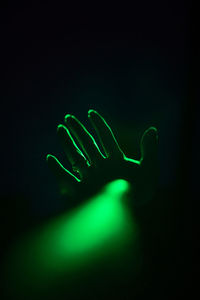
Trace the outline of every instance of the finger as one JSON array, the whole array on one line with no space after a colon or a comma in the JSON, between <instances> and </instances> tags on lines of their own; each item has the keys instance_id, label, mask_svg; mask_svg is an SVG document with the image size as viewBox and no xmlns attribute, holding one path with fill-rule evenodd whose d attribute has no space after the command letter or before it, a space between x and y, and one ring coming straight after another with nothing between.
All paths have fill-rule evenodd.
<instances>
[{"instance_id":1,"label":"finger","mask_svg":"<svg viewBox=\"0 0 200 300\"><path fill-rule=\"evenodd\" d=\"M109 126L100 114L93 110L89 110L88 115L89 118L96 131L104 150L107 156L110 157L114 156L115 157L121 157L124 155L118 144L110 127Z\"/></svg>"},{"instance_id":2,"label":"finger","mask_svg":"<svg viewBox=\"0 0 200 300\"><path fill-rule=\"evenodd\" d=\"M62 195L63 194L73 194L74 190L76 189L77 185L80 180L62 166L55 156L48 154L46 157L47 163L50 169L57 179L58 183L60 187Z\"/></svg>"},{"instance_id":3,"label":"finger","mask_svg":"<svg viewBox=\"0 0 200 300\"><path fill-rule=\"evenodd\" d=\"M57 130L57 132L59 136L65 152L71 164L74 171L78 171L80 173L81 177L83 177L85 169L87 169L89 163L81 151L76 144L71 135L69 131L66 127L62 125L58 125Z\"/></svg>"},{"instance_id":4,"label":"finger","mask_svg":"<svg viewBox=\"0 0 200 300\"><path fill-rule=\"evenodd\" d=\"M153 164L157 158L158 152L158 136L157 129L154 127L149 127L144 133L141 140L141 161L146 163Z\"/></svg>"},{"instance_id":5,"label":"finger","mask_svg":"<svg viewBox=\"0 0 200 300\"><path fill-rule=\"evenodd\" d=\"M77 139L81 146L84 152L88 158L91 164L95 164L103 157L94 139L91 135L78 119L71 115L67 115L66 117L65 115L65 120L66 124L69 129L74 135Z\"/></svg>"}]
</instances>

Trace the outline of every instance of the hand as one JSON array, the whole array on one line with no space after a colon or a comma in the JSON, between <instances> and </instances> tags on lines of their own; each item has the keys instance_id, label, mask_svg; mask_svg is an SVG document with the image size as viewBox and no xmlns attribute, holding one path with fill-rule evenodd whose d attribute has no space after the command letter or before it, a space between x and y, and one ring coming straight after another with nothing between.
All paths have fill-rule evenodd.
<instances>
[{"instance_id":1,"label":"hand","mask_svg":"<svg viewBox=\"0 0 200 300\"><path fill-rule=\"evenodd\" d=\"M59 124L57 131L63 145L67 157L72 165L72 169L76 172L76 175L65 169L55 156L51 155L47 155L47 161L50 168L57 178L60 188L62 194L72 196L76 199L87 197L92 194L97 192L103 185L115 179L124 179L131 183L134 199L134 204L138 204L143 203L151 199L155 193L158 175L157 150L157 145L158 137L156 127L151 127L144 132L141 141L141 160L136 160L126 157L118 144L110 127L99 113L93 110L89 110L88 116L96 132L103 149L104 153L101 152L95 140L80 121L75 116L69 115L65 115L65 126ZM74 137L78 141L79 147L75 142Z\"/></svg>"}]
</instances>

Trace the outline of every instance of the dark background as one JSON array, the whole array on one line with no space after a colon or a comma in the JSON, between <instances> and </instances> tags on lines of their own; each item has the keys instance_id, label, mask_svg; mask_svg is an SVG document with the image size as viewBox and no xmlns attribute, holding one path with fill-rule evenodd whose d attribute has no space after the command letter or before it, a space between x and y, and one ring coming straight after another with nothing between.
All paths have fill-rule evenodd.
<instances>
[{"instance_id":1,"label":"dark background","mask_svg":"<svg viewBox=\"0 0 200 300\"><path fill-rule=\"evenodd\" d=\"M56 126L63 122L64 114L73 113L91 130L86 114L89 108L93 108L102 114L111 125L123 150L128 156L139 159L140 155L139 142L143 132L151 125L156 126L159 132L159 158L161 169L159 189L173 194L176 229L180 238L179 252L183 244L190 243L191 234L189 233L191 213L187 203L192 200L189 193L189 182L196 186L191 176L195 169L190 162L197 152L194 142L197 132L195 128L195 83L194 70L195 50L192 38L194 27L191 4L178 1L150 1L134 2L132 7L119 7L81 6L77 4L64 7L49 3L46 7L28 2L26 6L14 5L4 5L1 10L1 65L2 83L1 110L2 172L1 203L3 224L4 254L12 241L22 232L47 217L63 210L63 199L59 197L55 180L46 165L45 156L49 153L56 154L66 166L70 168L56 134ZM183 221L187 214L187 227Z\"/></svg>"}]
</instances>

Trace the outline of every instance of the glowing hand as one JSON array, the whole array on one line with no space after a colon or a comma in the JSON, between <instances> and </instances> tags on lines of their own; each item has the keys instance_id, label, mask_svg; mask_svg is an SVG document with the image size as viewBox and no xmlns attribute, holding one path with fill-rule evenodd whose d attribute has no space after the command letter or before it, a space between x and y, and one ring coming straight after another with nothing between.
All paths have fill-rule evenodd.
<instances>
[{"instance_id":1,"label":"glowing hand","mask_svg":"<svg viewBox=\"0 0 200 300\"><path fill-rule=\"evenodd\" d=\"M157 132L156 128L152 127L145 131L141 140L141 159L138 161L133 159L127 158L119 146L113 134L111 129L100 114L93 110L89 110L88 116L96 132L105 153L102 154L96 142L92 136L78 119L71 115L65 115L65 126L59 125L57 130L65 151L67 157L72 165L73 171L77 172L76 176L64 168L54 155L47 155L47 161L50 168L57 178L61 189L61 193L72 196L76 199L87 197L96 192L105 184L115 179L124 179L130 182L133 189L133 194L135 199L134 203L142 203L151 199L155 192L158 174L157 161ZM74 136L79 144L79 148L76 144L72 136Z\"/></svg>"}]
</instances>

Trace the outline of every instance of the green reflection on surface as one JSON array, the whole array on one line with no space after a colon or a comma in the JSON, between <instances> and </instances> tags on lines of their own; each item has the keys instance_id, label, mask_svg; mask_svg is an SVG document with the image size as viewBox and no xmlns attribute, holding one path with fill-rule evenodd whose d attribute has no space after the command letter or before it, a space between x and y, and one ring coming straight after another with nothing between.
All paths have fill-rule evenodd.
<instances>
[{"instance_id":1,"label":"green reflection on surface","mask_svg":"<svg viewBox=\"0 0 200 300\"><path fill-rule=\"evenodd\" d=\"M71 259L75 259L87 256L92 251L94 255L101 247L108 247L108 243L118 238L119 233L123 233L125 224L127 221L127 213L121 200L122 195L128 188L128 183L122 180L111 183L103 193L93 198L85 204L72 213L67 222L62 228L62 229L57 237L56 249L62 254L66 254L70 255Z\"/></svg>"},{"instance_id":2,"label":"green reflection on surface","mask_svg":"<svg viewBox=\"0 0 200 300\"><path fill-rule=\"evenodd\" d=\"M96 196L92 198L69 213L58 217L47 224L41 229L21 242L14 250L14 262L10 267L15 269L13 274L18 271L18 288L22 283L23 287L32 285L36 288L43 285L63 273L70 273L86 268L91 265L94 267L95 262L101 261L102 257L113 256L116 252L121 254L126 244L133 238L137 231L129 211L126 201L126 194L129 189L129 185L127 181L123 180L117 180L110 183ZM18 267L20 270L20 276L19 273Z\"/></svg>"}]
</instances>

